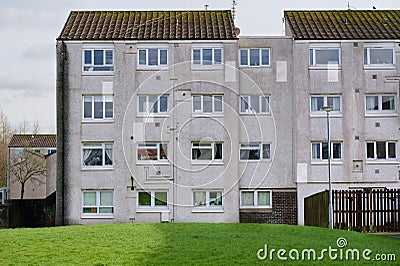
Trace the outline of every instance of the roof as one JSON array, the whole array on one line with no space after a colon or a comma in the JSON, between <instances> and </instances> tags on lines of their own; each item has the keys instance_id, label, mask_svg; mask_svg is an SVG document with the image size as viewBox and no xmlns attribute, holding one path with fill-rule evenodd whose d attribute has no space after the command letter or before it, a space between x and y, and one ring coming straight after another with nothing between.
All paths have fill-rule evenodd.
<instances>
[{"instance_id":1,"label":"roof","mask_svg":"<svg viewBox=\"0 0 400 266\"><path fill-rule=\"evenodd\" d=\"M57 40L228 40L237 38L233 18L230 10L206 10L201 11L72 11L69 16L60 35Z\"/></svg>"},{"instance_id":2,"label":"roof","mask_svg":"<svg viewBox=\"0 0 400 266\"><path fill-rule=\"evenodd\" d=\"M14 148L22 147L26 147L39 148L43 147L50 148L56 148L56 135L54 134L14 134L11 139L9 144L8 147L16 147Z\"/></svg>"},{"instance_id":3,"label":"roof","mask_svg":"<svg viewBox=\"0 0 400 266\"><path fill-rule=\"evenodd\" d=\"M382 39L386 40L395 39L400 39L400 10L332 10L330 11L284 11L284 17L292 32L294 39L299 39L310 40L314 39L321 40L348 39Z\"/></svg>"}]
</instances>

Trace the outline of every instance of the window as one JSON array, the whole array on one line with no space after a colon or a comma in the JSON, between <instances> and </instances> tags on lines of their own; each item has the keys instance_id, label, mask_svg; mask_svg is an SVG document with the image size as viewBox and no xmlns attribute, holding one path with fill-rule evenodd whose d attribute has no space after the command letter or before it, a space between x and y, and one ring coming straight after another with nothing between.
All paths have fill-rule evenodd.
<instances>
[{"instance_id":1,"label":"window","mask_svg":"<svg viewBox=\"0 0 400 266\"><path fill-rule=\"evenodd\" d=\"M158 49L154 48L156 49L138 49L138 60L139 66L167 66L168 64L168 49Z\"/></svg>"},{"instance_id":2,"label":"window","mask_svg":"<svg viewBox=\"0 0 400 266\"><path fill-rule=\"evenodd\" d=\"M139 191L138 194L138 207L149 208L167 208L168 204L167 197L167 191Z\"/></svg>"},{"instance_id":3,"label":"window","mask_svg":"<svg viewBox=\"0 0 400 266\"><path fill-rule=\"evenodd\" d=\"M243 190L241 191L240 200L240 204L241 208L268 208L272 207L272 195L271 191L265 190Z\"/></svg>"},{"instance_id":4,"label":"window","mask_svg":"<svg viewBox=\"0 0 400 266\"><path fill-rule=\"evenodd\" d=\"M114 212L113 199L113 190L87 190L83 192L83 214L87 216L112 216Z\"/></svg>"},{"instance_id":5,"label":"window","mask_svg":"<svg viewBox=\"0 0 400 266\"><path fill-rule=\"evenodd\" d=\"M312 66L323 66L334 65L338 66L341 64L340 53L340 47L333 47L317 46L309 49L309 65Z\"/></svg>"},{"instance_id":6,"label":"window","mask_svg":"<svg viewBox=\"0 0 400 266\"><path fill-rule=\"evenodd\" d=\"M83 143L83 148L82 157L83 167L108 167L108 168L113 166L113 143Z\"/></svg>"},{"instance_id":7,"label":"window","mask_svg":"<svg viewBox=\"0 0 400 266\"><path fill-rule=\"evenodd\" d=\"M142 95L138 96L138 113L141 115L166 115L168 111L168 96L166 95L156 96L158 95Z\"/></svg>"},{"instance_id":8,"label":"window","mask_svg":"<svg viewBox=\"0 0 400 266\"><path fill-rule=\"evenodd\" d=\"M200 113L219 114L223 113L223 96L221 95L194 95L192 98L193 109L193 113Z\"/></svg>"},{"instance_id":9,"label":"window","mask_svg":"<svg viewBox=\"0 0 400 266\"><path fill-rule=\"evenodd\" d=\"M83 96L83 119L86 120L112 120L114 117L114 96L104 96L101 95L97 96Z\"/></svg>"},{"instance_id":10,"label":"window","mask_svg":"<svg viewBox=\"0 0 400 266\"><path fill-rule=\"evenodd\" d=\"M247 160L252 161L250 160L270 159L271 157L271 145L268 143L261 144L259 143L249 143L247 144L241 144L240 147L240 160Z\"/></svg>"},{"instance_id":11,"label":"window","mask_svg":"<svg viewBox=\"0 0 400 266\"><path fill-rule=\"evenodd\" d=\"M192 50L192 64L195 65L205 65L203 66L210 65L221 65L222 63L222 48L196 48Z\"/></svg>"},{"instance_id":12,"label":"window","mask_svg":"<svg viewBox=\"0 0 400 266\"><path fill-rule=\"evenodd\" d=\"M84 49L83 52L83 59L84 63L83 67L83 71L114 71L114 50L112 49Z\"/></svg>"},{"instance_id":13,"label":"window","mask_svg":"<svg viewBox=\"0 0 400 266\"><path fill-rule=\"evenodd\" d=\"M312 143L312 160L327 160L328 158L329 151L328 150L328 142L316 142ZM342 159L342 143L340 142L331 142L331 159L335 160L339 160Z\"/></svg>"},{"instance_id":14,"label":"window","mask_svg":"<svg viewBox=\"0 0 400 266\"><path fill-rule=\"evenodd\" d=\"M311 112L314 113L321 113L325 114L326 112L320 109L324 106L333 106L333 108L332 112L341 112L341 97L339 96L328 96L320 95L322 96L317 95L319 96L311 96Z\"/></svg>"},{"instance_id":15,"label":"window","mask_svg":"<svg viewBox=\"0 0 400 266\"><path fill-rule=\"evenodd\" d=\"M257 113L266 114L270 113L270 105L269 107L270 98L269 96L259 95L255 95L253 96L240 96L240 113L243 114L252 114Z\"/></svg>"},{"instance_id":16,"label":"window","mask_svg":"<svg viewBox=\"0 0 400 266\"><path fill-rule=\"evenodd\" d=\"M138 143L137 146L137 160L141 162L149 161L150 162L166 162L168 161L167 154L167 144L165 143Z\"/></svg>"},{"instance_id":17,"label":"window","mask_svg":"<svg viewBox=\"0 0 400 266\"><path fill-rule=\"evenodd\" d=\"M223 206L223 202L222 191L218 190L212 190L210 191L194 191L193 194L193 205L194 207L213 208L220 208Z\"/></svg>"},{"instance_id":18,"label":"window","mask_svg":"<svg viewBox=\"0 0 400 266\"><path fill-rule=\"evenodd\" d=\"M252 49L240 49L240 65L243 66L269 66L270 64L270 48L262 49L250 48Z\"/></svg>"},{"instance_id":19,"label":"window","mask_svg":"<svg viewBox=\"0 0 400 266\"><path fill-rule=\"evenodd\" d=\"M366 44L364 48L364 65L367 66L393 66L395 63L395 52L394 45L392 44L384 44L380 45L376 44L374 45L370 45Z\"/></svg>"},{"instance_id":20,"label":"window","mask_svg":"<svg viewBox=\"0 0 400 266\"><path fill-rule=\"evenodd\" d=\"M221 142L215 142L209 143L205 142L192 142L192 161L195 162L221 162L223 158L223 143Z\"/></svg>"},{"instance_id":21,"label":"window","mask_svg":"<svg viewBox=\"0 0 400 266\"><path fill-rule=\"evenodd\" d=\"M395 159L397 158L396 153L396 142L386 141L369 141L366 143L367 155L367 159L371 159L386 160Z\"/></svg>"},{"instance_id":22,"label":"window","mask_svg":"<svg viewBox=\"0 0 400 266\"><path fill-rule=\"evenodd\" d=\"M366 112L369 113L394 113L396 109L395 102L396 104L396 97L393 95L370 95L366 96Z\"/></svg>"}]
</instances>

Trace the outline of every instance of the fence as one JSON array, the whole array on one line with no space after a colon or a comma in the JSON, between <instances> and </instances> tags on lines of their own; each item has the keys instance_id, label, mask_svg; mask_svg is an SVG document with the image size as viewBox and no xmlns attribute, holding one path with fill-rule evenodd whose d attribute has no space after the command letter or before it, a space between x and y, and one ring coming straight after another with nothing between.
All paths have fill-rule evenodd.
<instances>
[{"instance_id":1,"label":"fence","mask_svg":"<svg viewBox=\"0 0 400 266\"><path fill-rule=\"evenodd\" d=\"M332 192L333 216L333 223L335 228L358 231L373 232L400 232L400 189L364 189L362 190L336 190ZM327 227L328 215L328 192L324 191L309 197L305 199L305 224L314 226Z\"/></svg>"}]
</instances>

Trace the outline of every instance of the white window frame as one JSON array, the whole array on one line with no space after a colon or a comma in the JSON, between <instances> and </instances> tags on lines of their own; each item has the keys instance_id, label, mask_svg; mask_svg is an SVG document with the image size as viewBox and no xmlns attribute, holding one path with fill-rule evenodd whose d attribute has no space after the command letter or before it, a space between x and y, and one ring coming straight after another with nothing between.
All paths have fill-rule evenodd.
<instances>
[{"instance_id":1,"label":"white window frame","mask_svg":"<svg viewBox=\"0 0 400 266\"><path fill-rule=\"evenodd\" d=\"M397 141L385 141L381 140L383 141L366 141L365 152L367 161L397 161L398 156ZM385 144L385 151L386 155L385 158L378 158L377 143L379 142L384 142ZM374 158L368 158L368 144L373 144L374 150ZM394 144L395 152L395 158L389 158L389 144Z\"/></svg>"},{"instance_id":2,"label":"white window frame","mask_svg":"<svg viewBox=\"0 0 400 266\"><path fill-rule=\"evenodd\" d=\"M95 121L97 122L102 121L106 122L107 121L109 122L114 121L114 96L112 95L83 95L82 98L82 120L85 122ZM102 118L95 118L95 99L98 97L102 97L103 113ZM86 103L85 99L90 97L91 99L91 117L85 117L85 103ZM111 102L112 104L112 117L106 117L106 101L107 103Z\"/></svg>"},{"instance_id":3,"label":"white window frame","mask_svg":"<svg viewBox=\"0 0 400 266\"><path fill-rule=\"evenodd\" d=\"M270 66L271 56L271 49L269 48L250 48L246 49L240 49L239 52L239 66L244 67L266 67ZM251 65L251 55L250 57L251 50L258 50L259 56L259 65ZM262 52L264 51L268 51L268 62L267 64L263 64ZM242 59L241 54L243 50L243 52L246 51L247 53L247 62L242 62Z\"/></svg>"},{"instance_id":4,"label":"white window frame","mask_svg":"<svg viewBox=\"0 0 400 266\"><path fill-rule=\"evenodd\" d=\"M110 189L93 190L87 189L86 190L82 190L82 207L81 211L82 213L82 218L113 218L114 216L115 209L114 204L114 190ZM84 196L86 192L96 193L96 205L85 205L84 202L85 196ZM112 194L112 205L101 205L101 192L111 192ZM96 213L86 213L82 210L85 208L90 208L94 209L94 208L98 209ZM102 213L100 212L100 208L112 208L112 212L110 213Z\"/></svg>"},{"instance_id":5,"label":"white window frame","mask_svg":"<svg viewBox=\"0 0 400 266\"><path fill-rule=\"evenodd\" d=\"M169 51L168 47L138 47L137 58L137 62L138 68L156 68L165 67L169 65ZM149 65L149 57L150 55L149 50L157 50L157 64L155 65ZM140 57L141 51L145 51L146 55L146 60L145 64L141 64L140 59ZM165 51L166 53L166 60L167 60L166 64L162 64L161 61L161 55L162 51Z\"/></svg>"},{"instance_id":6,"label":"white window frame","mask_svg":"<svg viewBox=\"0 0 400 266\"><path fill-rule=\"evenodd\" d=\"M240 190L240 208L243 209L259 209L272 208L272 190L260 189L250 190L252 189L242 189L244 190ZM269 205L258 205L258 196L259 192L265 192L269 193ZM243 192L252 192L253 194L253 205L243 205L243 203L242 196Z\"/></svg>"},{"instance_id":7,"label":"white window frame","mask_svg":"<svg viewBox=\"0 0 400 266\"><path fill-rule=\"evenodd\" d=\"M137 112L138 116L166 116L168 115L169 103L169 95L164 94L162 95L138 95L137 98ZM157 104L157 112L151 112L153 106L150 105L150 100L149 102L150 97L157 97L157 99L154 105ZM162 97L166 97L167 105L166 111L161 112L161 99ZM141 112L140 107L140 98L142 97L146 97L145 106L145 112Z\"/></svg>"},{"instance_id":8,"label":"white window frame","mask_svg":"<svg viewBox=\"0 0 400 266\"><path fill-rule=\"evenodd\" d=\"M315 110L317 111L312 110L312 99L315 98L323 98L323 105L321 106L327 106L331 104L328 104L328 98L339 98L339 110L332 110L330 113L331 116L341 116L342 114L342 99L341 95L329 94L325 95L311 95L310 98L310 113L311 115L322 116L326 116L326 111L322 110Z\"/></svg>"},{"instance_id":9,"label":"white window frame","mask_svg":"<svg viewBox=\"0 0 400 266\"><path fill-rule=\"evenodd\" d=\"M224 194L222 189L211 189L209 190L192 190L192 205L194 209L201 210L223 210L224 202ZM220 198L221 200L221 204L219 205L211 205L210 202L211 202L210 197L210 193L219 193L221 194ZM206 194L205 203L204 205L197 205L195 201L195 193L204 193Z\"/></svg>"},{"instance_id":10,"label":"white window frame","mask_svg":"<svg viewBox=\"0 0 400 266\"><path fill-rule=\"evenodd\" d=\"M191 62L192 68L208 68L223 67L224 59L224 50L222 46L221 47L211 46L205 46L207 45L199 47L197 46L193 46L191 52ZM204 59L204 50L211 50L211 61L205 60ZM221 62L215 61L216 60L215 56L216 50L220 50L221 54ZM194 55L195 51L199 51L200 53L200 58L199 60L195 60ZM210 63L205 63L207 62L212 62Z\"/></svg>"},{"instance_id":11,"label":"white window frame","mask_svg":"<svg viewBox=\"0 0 400 266\"><path fill-rule=\"evenodd\" d=\"M168 196L168 190L138 190L137 195L137 208L140 210L144 210L148 209L153 210L167 210L169 209ZM140 193L145 193L150 194L150 201L151 199L150 205L140 205ZM165 205L156 205L156 193L166 193L166 200Z\"/></svg>"},{"instance_id":12,"label":"white window frame","mask_svg":"<svg viewBox=\"0 0 400 266\"><path fill-rule=\"evenodd\" d=\"M82 70L84 73L88 73L95 72L93 73L110 72L114 72L115 68L114 64L115 62L115 56L114 47L112 46L83 46L82 53ZM103 52L103 64L101 65L95 65L94 62L94 56L95 50L102 50ZM86 51L91 51L91 63L86 63L85 59L85 55ZM106 52L110 52L111 51L112 53L112 63L107 63ZM102 70L96 70L96 68L98 68Z\"/></svg>"},{"instance_id":13,"label":"white window frame","mask_svg":"<svg viewBox=\"0 0 400 266\"><path fill-rule=\"evenodd\" d=\"M381 115L388 114L396 114L397 108L397 99L396 94L366 94L365 97L365 111L366 115L373 114L371 115L375 114L379 115L380 113ZM383 104L382 97L389 97L389 96L394 98L394 110L382 110ZM378 97L378 110L367 110L367 103L368 105L367 97Z\"/></svg>"},{"instance_id":14,"label":"white window frame","mask_svg":"<svg viewBox=\"0 0 400 266\"><path fill-rule=\"evenodd\" d=\"M83 143L82 141L81 157L81 161L82 169L113 169L115 163L114 160L114 143L112 142L100 142L88 141L84 141ZM101 149L102 151L102 165L85 165L84 163L85 149ZM111 146L112 152L111 158L112 164L106 164L106 156L107 156L106 152L106 148L107 146Z\"/></svg>"},{"instance_id":15,"label":"white window frame","mask_svg":"<svg viewBox=\"0 0 400 266\"><path fill-rule=\"evenodd\" d=\"M239 113L242 114L270 114L270 96L268 95L241 95L239 98ZM253 97L258 97L258 112L255 111L253 107L251 103L252 103L252 98L255 98ZM241 108L244 106L241 106L245 103L247 103L247 108ZM265 109L263 109L263 104L265 104Z\"/></svg>"},{"instance_id":16,"label":"white window frame","mask_svg":"<svg viewBox=\"0 0 400 266\"><path fill-rule=\"evenodd\" d=\"M396 64L396 59L395 44L393 43L380 43L382 44L376 43L367 43L365 44L364 45L364 67L369 68L367 67L373 68L386 67L393 68ZM393 50L392 51L392 63L372 64L371 61L371 50L387 50L389 49Z\"/></svg>"},{"instance_id":17,"label":"white window frame","mask_svg":"<svg viewBox=\"0 0 400 266\"><path fill-rule=\"evenodd\" d=\"M341 65L341 49L340 44L319 44L321 45L316 44L312 44L309 48L309 66L312 67L321 67L325 68L334 67L340 67ZM321 51L323 50L327 51L330 50L337 50L338 52L338 61L337 63L333 63L321 64L316 64L317 60L316 53L317 51Z\"/></svg>"},{"instance_id":18,"label":"white window frame","mask_svg":"<svg viewBox=\"0 0 400 266\"><path fill-rule=\"evenodd\" d=\"M195 115L199 114L202 115L206 114L207 115L222 115L224 112L224 96L221 94L196 94L192 95L192 113ZM205 96L213 98L212 99L212 111L210 112L205 112L204 109L204 98ZM216 105L217 97L221 97L221 111L216 111ZM194 109L195 107L194 98L196 97L200 97L200 109Z\"/></svg>"},{"instance_id":19,"label":"white window frame","mask_svg":"<svg viewBox=\"0 0 400 266\"><path fill-rule=\"evenodd\" d=\"M240 143L239 150L239 160L243 162L256 162L260 161L271 160L272 147L271 143L266 142L260 143L250 142L252 143ZM259 158L257 159L242 159L241 156L241 152L246 150L258 150L259 152ZM264 157L264 145L268 145L269 147L269 157Z\"/></svg>"},{"instance_id":20,"label":"white window frame","mask_svg":"<svg viewBox=\"0 0 400 266\"><path fill-rule=\"evenodd\" d=\"M192 141L191 146L191 155L190 153L192 165L193 164L205 164L203 163L210 164L221 164L223 163L224 155L224 146L222 141L220 142L218 141L212 142ZM212 157L210 160L194 159L193 156L193 150L196 149L200 148L204 150L204 149L211 150L211 153ZM217 151L216 145L221 145L221 159L215 159L215 155L216 149ZM195 145L198 144L199 146Z\"/></svg>"},{"instance_id":21,"label":"white window frame","mask_svg":"<svg viewBox=\"0 0 400 266\"><path fill-rule=\"evenodd\" d=\"M323 159L323 143L328 143L328 141L312 141L311 144L311 160L314 162L327 162L329 158ZM332 161L342 161L343 159L343 142L341 141L331 141L330 154L331 152L330 156ZM333 155L334 151L333 146L339 144L340 144L340 158L334 158ZM313 151L313 146L316 144L320 145L319 146L319 152L320 158L314 158Z\"/></svg>"},{"instance_id":22,"label":"white window frame","mask_svg":"<svg viewBox=\"0 0 400 266\"><path fill-rule=\"evenodd\" d=\"M166 142L138 142L136 146L136 157L137 163L142 164L148 164L161 163L166 164L164 163L169 163L168 156L168 143ZM156 145L157 153L157 160L150 160L152 159L146 160L140 160L139 157L139 150L142 150L155 149L154 145ZM167 158L161 158L161 149L162 145L164 149L165 145L166 146L166 150L163 149Z\"/></svg>"}]
</instances>

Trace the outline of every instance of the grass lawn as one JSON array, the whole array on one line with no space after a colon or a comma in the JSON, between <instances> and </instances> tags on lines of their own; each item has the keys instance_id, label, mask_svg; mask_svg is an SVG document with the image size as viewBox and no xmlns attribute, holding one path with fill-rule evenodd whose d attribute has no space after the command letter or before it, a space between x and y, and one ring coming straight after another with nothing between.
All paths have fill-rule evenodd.
<instances>
[{"instance_id":1,"label":"grass lawn","mask_svg":"<svg viewBox=\"0 0 400 266\"><path fill-rule=\"evenodd\" d=\"M376 265L375 254L395 254L397 261L384 263L394 265L400 263L400 240L383 236L344 231L319 228L282 225L254 224L197 224L191 223L183 224L176 223L172 224L126 224L60 227L32 229L0 229L0 265L202 265L206 264L217 265L250 265L259 264L278 265L283 263L278 257L277 253L279 249L285 249L286 253L281 255L288 258L286 262L294 265L315 264L322 264L318 259L309 261L305 252L306 261L296 261L289 258L289 251L293 257L297 255L293 249L298 250L300 258L304 249L315 249L317 258L321 255L321 251L330 247L339 251L333 251L332 256L337 254L338 258L334 261L329 258L329 253L325 251L323 263L327 265L344 263L348 265L371 263ZM273 254L273 259L259 260L256 253L268 244L268 254L271 249L277 249ZM347 249L358 249L360 253L360 262L345 259ZM337 244L337 239L342 237L347 240L347 246L339 248ZM368 255L372 261L367 261L362 258L362 253L366 249L373 251ZM343 255L343 260L340 260L340 251Z\"/></svg>"}]
</instances>

